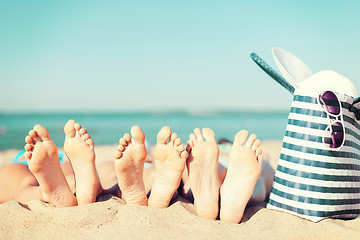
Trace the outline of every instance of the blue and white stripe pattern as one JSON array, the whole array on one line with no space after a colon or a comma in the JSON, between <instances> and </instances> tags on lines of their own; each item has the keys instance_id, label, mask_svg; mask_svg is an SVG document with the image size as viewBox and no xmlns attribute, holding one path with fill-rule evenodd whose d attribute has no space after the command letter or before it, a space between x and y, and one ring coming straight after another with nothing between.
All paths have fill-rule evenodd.
<instances>
[{"instance_id":1,"label":"blue and white stripe pattern","mask_svg":"<svg viewBox=\"0 0 360 240\"><path fill-rule=\"evenodd\" d=\"M355 115L355 111L360 111L360 103L353 105L354 99L346 95L337 93L336 94L342 105L342 114L345 130L345 143L340 149L332 150L323 143L323 137L330 121L326 113L318 102L318 95L309 95L309 91L301 89L296 89L294 95L280 157L267 208L285 211L316 222L328 217L350 219L360 215L360 133L359 122Z\"/></svg>"}]
</instances>

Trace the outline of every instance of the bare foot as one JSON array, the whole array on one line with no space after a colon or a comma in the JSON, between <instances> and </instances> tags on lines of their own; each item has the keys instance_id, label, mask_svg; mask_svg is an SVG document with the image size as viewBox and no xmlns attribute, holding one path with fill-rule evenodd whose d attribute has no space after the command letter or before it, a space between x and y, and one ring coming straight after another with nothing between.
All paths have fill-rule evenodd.
<instances>
[{"instance_id":1,"label":"bare foot","mask_svg":"<svg viewBox=\"0 0 360 240\"><path fill-rule=\"evenodd\" d=\"M187 162L187 167L189 174L190 185L194 198L194 202L197 214L200 217L212 219L216 219L218 215L218 206L220 186L218 175L218 166L219 150L215 138L215 134L211 129L207 128L203 129L201 134L200 128L196 128L192 134L190 134L190 139L188 142L188 148L189 156Z\"/></svg>"},{"instance_id":2,"label":"bare foot","mask_svg":"<svg viewBox=\"0 0 360 240\"><path fill-rule=\"evenodd\" d=\"M72 165L74 172L75 176L76 188L76 197L79 205L93 203L96 201L96 197L100 194L102 190L97 172L95 166L95 162L94 141L93 141L85 128L81 128L81 125L73 120L69 120L66 124L64 128L65 135L64 150Z\"/></svg>"},{"instance_id":3,"label":"bare foot","mask_svg":"<svg viewBox=\"0 0 360 240\"><path fill-rule=\"evenodd\" d=\"M164 126L159 132L157 136L157 143L154 151L155 165L155 177L151 192L149 199L149 206L155 208L167 208L175 192L179 186L183 172L185 168L185 161L189 154L185 151L185 147L181 143L180 137L179 139L176 133L171 133L171 129L167 126Z\"/></svg>"},{"instance_id":4,"label":"bare foot","mask_svg":"<svg viewBox=\"0 0 360 240\"><path fill-rule=\"evenodd\" d=\"M262 150L260 146L260 139L259 141L254 133L246 140L249 134L247 131L243 130L236 134L232 148L230 153L228 169L224 182L221 187L220 192L221 197L220 220L235 223L239 223L241 220L246 206L254 190L255 185L261 172L261 167L263 159L262 154Z\"/></svg>"},{"instance_id":5,"label":"bare foot","mask_svg":"<svg viewBox=\"0 0 360 240\"><path fill-rule=\"evenodd\" d=\"M62 207L77 206L77 200L71 191L60 166L58 152L56 145L49 136L48 130L44 127L40 125L35 125L32 131L31 129L25 139L26 144L25 147L26 152L24 155L28 162L29 169L33 173L39 184L42 192L43 198L42 200L47 201L53 204L57 207Z\"/></svg>"},{"instance_id":6,"label":"bare foot","mask_svg":"<svg viewBox=\"0 0 360 240\"><path fill-rule=\"evenodd\" d=\"M134 205L147 206L147 198L144 185L143 176L144 165L147 153L145 142L145 136L141 128L137 126L133 126L131 130L131 136L127 132L119 141L119 146L114 154L115 162L115 167L117 175L118 183L120 189L122 194L122 198L125 200L127 205ZM133 138L134 142L131 142Z\"/></svg>"}]
</instances>

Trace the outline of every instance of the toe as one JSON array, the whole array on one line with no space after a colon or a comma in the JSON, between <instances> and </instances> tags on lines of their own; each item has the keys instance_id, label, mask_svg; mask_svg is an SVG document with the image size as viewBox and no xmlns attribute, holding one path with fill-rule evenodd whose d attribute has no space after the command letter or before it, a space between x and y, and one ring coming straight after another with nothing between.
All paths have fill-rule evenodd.
<instances>
[{"instance_id":1,"label":"toe","mask_svg":"<svg viewBox=\"0 0 360 240\"><path fill-rule=\"evenodd\" d=\"M36 132L38 137L43 141L51 141L51 139L49 135L49 133L47 129L41 125L36 125L35 124L34 129Z\"/></svg>"},{"instance_id":2,"label":"toe","mask_svg":"<svg viewBox=\"0 0 360 240\"><path fill-rule=\"evenodd\" d=\"M80 136L81 135L85 135L87 133L87 129L85 128L81 128L79 131Z\"/></svg>"},{"instance_id":3,"label":"toe","mask_svg":"<svg viewBox=\"0 0 360 240\"><path fill-rule=\"evenodd\" d=\"M162 144L166 144L169 139L171 134L171 130L170 127L166 126L164 126L159 132L157 136L157 142Z\"/></svg>"},{"instance_id":4,"label":"toe","mask_svg":"<svg viewBox=\"0 0 360 240\"><path fill-rule=\"evenodd\" d=\"M120 144L125 147L126 146L128 145L125 139L123 138L122 137L119 141Z\"/></svg>"},{"instance_id":5,"label":"toe","mask_svg":"<svg viewBox=\"0 0 360 240\"><path fill-rule=\"evenodd\" d=\"M86 134L83 135L83 139L86 141L92 138L91 137L90 135L86 133Z\"/></svg>"},{"instance_id":6,"label":"toe","mask_svg":"<svg viewBox=\"0 0 360 240\"><path fill-rule=\"evenodd\" d=\"M32 142L35 144L39 141L39 139L35 130L31 129L33 130L30 130L28 134L30 137Z\"/></svg>"},{"instance_id":7,"label":"toe","mask_svg":"<svg viewBox=\"0 0 360 240\"><path fill-rule=\"evenodd\" d=\"M195 134L197 139L199 142L202 141L203 141L203 137L200 129L199 128L195 128L194 131Z\"/></svg>"},{"instance_id":8,"label":"toe","mask_svg":"<svg viewBox=\"0 0 360 240\"><path fill-rule=\"evenodd\" d=\"M94 148L94 141L92 139L88 139L87 141L86 139L86 143L92 148Z\"/></svg>"},{"instance_id":9,"label":"toe","mask_svg":"<svg viewBox=\"0 0 360 240\"><path fill-rule=\"evenodd\" d=\"M183 153L182 151L180 155L182 159L186 160L188 157L188 152L187 151L183 151Z\"/></svg>"},{"instance_id":10,"label":"toe","mask_svg":"<svg viewBox=\"0 0 360 240\"><path fill-rule=\"evenodd\" d=\"M75 127L74 129L75 120L72 120L72 119L68 121L64 127L64 132L67 138L68 137L75 137Z\"/></svg>"},{"instance_id":11,"label":"toe","mask_svg":"<svg viewBox=\"0 0 360 240\"><path fill-rule=\"evenodd\" d=\"M177 148L178 152L180 153L184 151L185 151L185 147L183 145L179 145Z\"/></svg>"},{"instance_id":12,"label":"toe","mask_svg":"<svg viewBox=\"0 0 360 240\"><path fill-rule=\"evenodd\" d=\"M81 129L81 125L78 123L74 123L74 127L76 131L75 132L75 137L79 137L80 135L79 130Z\"/></svg>"},{"instance_id":13,"label":"toe","mask_svg":"<svg viewBox=\"0 0 360 240\"><path fill-rule=\"evenodd\" d=\"M25 142L28 144L34 144L33 138L28 135L25 137Z\"/></svg>"},{"instance_id":14,"label":"toe","mask_svg":"<svg viewBox=\"0 0 360 240\"><path fill-rule=\"evenodd\" d=\"M81 125L79 123L75 122L74 125L75 130L78 131L81 129Z\"/></svg>"},{"instance_id":15,"label":"toe","mask_svg":"<svg viewBox=\"0 0 360 240\"><path fill-rule=\"evenodd\" d=\"M204 128L202 131L202 133L206 141L215 141L213 142L217 141L215 139L215 133L209 128Z\"/></svg>"},{"instance_id":16,"label":"toe","mask_svg":"<svg viewBox=\"0 0 360 240\"><path fill-rule=\"evenodd\" d=\"M172 142L176 142L175 141L178 137L176 133L172 133L170 137L170 141Z\"/></svg>"},{"instance_id":17,"label":"toe","mask_svg":"<svg viewBox=\"0 0 360 240\"><path fill-rule=\"evenodd\" d=\"M240 131L236 134L234 140L234 144L232 145L243 145L245 142L249 134L249 132L245 130L242 130Z\"/></svg>"},{"instance_id":18,"label":"toe","mask_svg":"<svg viewBox=\"0 0 360 240\"><path fill-rule=\"evenodd\" d=\"M194 143L193 140L189 139L187 143L187 147L188 146L192 148L194 147Z\"/></svg>"},{"instance_id":19,"label":"toe","mask_svg":"<svg viewBox=\"0 0 360 240\"><path fill-rule=\"evenodd\" d=\"M117 150L122 152L126 149L125 148L123 145L119 144L117 148Z\"/></svg>"},{"instance_id":20,"label":"toe","mask_svg":"<svg viewBox=\"0 0 360 240\"><path fill-rule=\"evenodd\" d=\"M192 145L193 147L196 141L197 143L197 138L195 134L193 133L192 132L189 136L189 139L192 141L193 145Z\"/></svg>"},{"instance_id":21,"label":"toe","mask_svg":"<svg viewBox=\"0 0 360 240\"><path fill-rule=\"evenodd\" d=\"M259 146L256 150L256 155L257 157L261 155L262 155L262 148L260 147Z\"/></svg>"},{"instance_id":22,"label":"toe","mask_svg":"<svg viewBox=\"0 0 360 240\"><path fill-rule=\"evenodd\" d=\"M25 150L28 151L32 151L33 149L33 145L31 144L26 144L24 147Z\"/></svg>"},{"instance_id":23,"label":"toe","mask_svg":"<svg viewBox=\"0 0 360 240\"><path fill-rule=\"evenodd\" d=\"M124 138L127 143L131 143L132 139L131 141L131 137L129 133L125 133L123 137L123 140Z\"/></svg>"},{"instance_id":24,"label":"toe","mask_svg":"<svg viewBox=\"0 0 360 240\"><path fill-rule=\"evenodd\" d=\"M24 153L24 157L26 160L30 160L32 156L33 155L29 152L26 152Z\"/></svg>"},{"instance_id":25,"label":"toe","mask_svg":"<svg viewBox=\"0 0 360 240\"><path fill-rule=\"evenodd\" d=\"M252 149L253 146L255 141L256 141L257 137L255 134L251 134L247 141L245 145L249 148Z\"/></svg>"},{"instance_id":26,"label":"toe","mask_svg":"<svg viewBox=\"0 0 360 240\"><path fill-rule=\"evenodd\" d=\"M257 138L251 148L254 152L258 149L256 148L259 148L261 144L261 141L258 139Z\"/></svg>"},{"instance_id":27,"label":"toe","mask_svg":"<svg viewBox=\"0 0 360 240\"><path fill-rule=\"evenodd\" d=\"M113 156L114 156L115 159L117 159L121 158L122 154L122 152L120 151L115 151Z\"/></svg>"},{"instance_id":28,"label":"toe","mask_svg":"<svg viewBox=\"0 0 360 240\"><path fill-rule=\"evenodd\" d=\"M138 143L144 143L145 141L145 135L141 128L138 126L133 126L131 129L131 135L135 142Z\"/></svg>"},{"instance_id":29,"label":"toe","mask_svg":"<svg viewBox=\"0 0 360 240\"><path fill-rule=\"evenodd\" d=\"M181 146L181 139L180 138L176 138L174 141L174 144L177 148L180 144Z\"/></svg>"}]
</instances>

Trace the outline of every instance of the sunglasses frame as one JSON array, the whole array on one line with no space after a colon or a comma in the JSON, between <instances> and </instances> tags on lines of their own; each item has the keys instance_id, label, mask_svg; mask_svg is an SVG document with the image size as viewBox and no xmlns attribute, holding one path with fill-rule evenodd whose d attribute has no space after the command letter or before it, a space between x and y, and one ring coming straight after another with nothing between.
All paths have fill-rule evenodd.
<instances>
[{"instance_id":1,"label":"sunglasses frame","mask_svg":"<svg viewBox=\"0 0 360 240\"><path fill-rule=\"evenodd\" d=\"M318 103L326 114L328 119L329 119L329 124L327 128L325 130L324 136L322 137L322 141L324 145L328 147L332 150L337 151L341 149L345 142L345 129L342 111L342 106L340 101L336 94L334 92L327 90L329 91L324 91L320 94L318 96ZM341 145L339 147L333 148L329 147L329 144L325 143L325 135L326 131L330 130L331 134L333 132L332 129L329 129L334 125L333 124L337 123L338 121L341 125L343 130L343 137ZM338 101L340 111L339 114L336 114L330 113L326 107L327 106L323 100L322 101L322 97L326 92L331 92L335 96L337 101ZM332 119L330 116L331 116L337 119ZM335 142L333 138L333 142Z\"/></svg>"}]
</instances>

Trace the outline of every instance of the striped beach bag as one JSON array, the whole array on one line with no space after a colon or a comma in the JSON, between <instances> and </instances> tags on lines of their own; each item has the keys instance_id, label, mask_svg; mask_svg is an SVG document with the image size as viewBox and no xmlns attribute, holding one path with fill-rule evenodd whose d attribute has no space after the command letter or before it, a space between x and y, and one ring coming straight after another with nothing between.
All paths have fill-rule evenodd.
<instances>
[{"instance_id":1,"label":"striped beach bag","mask_svg":"<svg viewBox=\"0 0 360 240\"><path fill-rule=\"evenodd\" d=\"M267 73L293 94L293 99L288 117L288 121L281 152L267 208L284 211L312 221L317 222L325 218L353 219L360 215L360 102L356 89L350 80L333 71L322 71L315 74L297 57L279 48L273 48L273 55L281 73L281 75L275 71L258 56L254 53L250 56Z\"/></svg>"}]
</instances>

